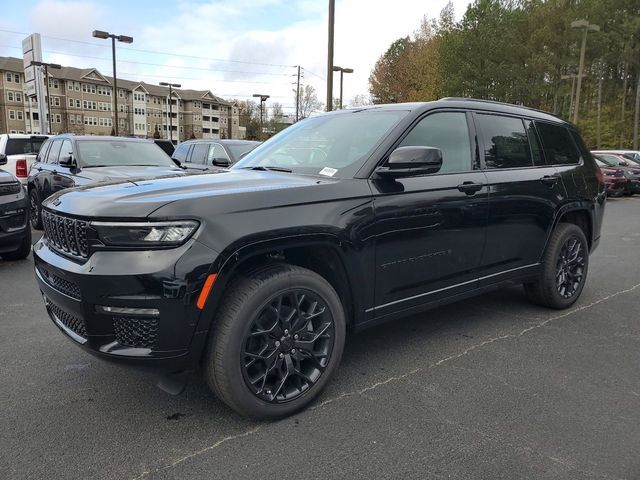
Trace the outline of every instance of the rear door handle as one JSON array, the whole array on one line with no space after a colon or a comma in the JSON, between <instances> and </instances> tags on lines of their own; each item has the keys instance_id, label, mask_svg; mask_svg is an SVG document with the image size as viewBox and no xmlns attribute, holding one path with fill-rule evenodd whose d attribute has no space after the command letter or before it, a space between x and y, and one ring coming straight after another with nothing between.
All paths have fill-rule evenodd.
<instances>
[{"instance_id":1,"label":"rear door handle","mask_svg":"<svg viewBox=\"0 0 640 480\"><path fill-rule=\"evenodd\" d=\"M457 186L457 188L460 192L464 192L468 195L472 195L474 194L483 188L483 184L469 181L466 181L461 184Z\"/></svg>"},{"instance_id":2,"label":"rear door handle","mask_svg":"<svg viewBox=\"0 0 640 480\"><path fill-rule=\"evenodd\" d=\"M556 175L546 175L541 178L540 177L540 181L546 185L551 186L556 185L559 179L560 178Z\"/></svg>"}]
</instances>

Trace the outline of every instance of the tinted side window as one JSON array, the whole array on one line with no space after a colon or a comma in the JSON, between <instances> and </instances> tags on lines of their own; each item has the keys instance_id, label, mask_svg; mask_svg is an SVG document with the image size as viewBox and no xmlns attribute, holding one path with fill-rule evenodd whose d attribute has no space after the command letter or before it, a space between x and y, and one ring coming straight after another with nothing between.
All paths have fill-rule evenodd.
<instances>
[{"instance_id":1,"label":"tinted side window","mask_svg":"<svg viewBox=\"0 0 640 480\"><path fill-rule=\"evenodd\" d=\"M522 120L518 118L480 114L476 116L478 124L479 134L483 141L485 163L487 169L531 167L533 163L527 136Z\"/></svg>"},{"instance_id":2,"label":"tinted side window","mask_svg":"<svg viewBox=\"0 0 640 480\"><path fill-rule=\"evenodd\" d=\"M219 144L214 143L209 151L207 164L213 164L217 160L230 161L229 157L223 147Z\"/></svg>"},{"instance_id":3,"label":"tinted side window","mask_svg":"<svg viewBox=\"0 0 640 480\"><path fill-rule=\"evenodd\" d=\"M525 119L525 124L527 132L528 139L531 150L532 157L534 165L539 166L545 163L542 155L542 151L538 136L533 122Z\"/></svg>"},{"instance_id":4,"label":"tinted side window","mask_svg":"<svg viewBox=\"0 0 640 480\"><path fill-rule=\"evenodd\" d=\"M41 163L45 162L45 160L47 156L47 152L52 142L50 141L46 141L41 147L37 155L36 160L37 162L41 162Z\"/></svg>"},{"instance_id":5,"label":"tinted side window","mask_svg":"<svg viewBox=\"0 0 640 480\"><path fill-rule=\"evenodd\" d=\"M565 127L542 122L536 122L536 126L541 138L545 155L548 163L553 165L564 164L577 164L580 160L580 155L569 132Z\"/></svg>"},{"instance_id":6,"label":"tinted side window","mask_svg":"<svg viewBox=\"0 0 640 480\"><path fill-rule=\"evenodd\" d=\"M209 144L205 143L199 143L194 145L190 160L190 161L194 163L205 164L206 162L209 149Z\"/></svg>"},{"instance_id":7,"label":"tinted side window","mask_svg":"<svg viewBox=\"0 0 640 480\"><path fill-rule=\"evenodd\" d=\"M443 163L440 173L471 171L471 150L469 134L465 112L442 112L432 114L424 118L415 126L399 146L426 146L438 148L442 151Z\"/></svg>"},{"instance_id":8,"label":"tinted side window","mask_svg":"<svg viewBox=\"0 0 640 480\"><path fill-rule=\"evenodd\" d=\"M188 152L191 145L192 144L182 144L177 147L172 156L172 158L173 158L181 162L185 162L187 157Z\"/></svg>"},{"instance_id":9,"label":"tinted side window","mask_svg":"<svg viewBox=\"0 0 640 480\"><path fill-rule=\"evenodd\" d=\"M58 162L58 164L60 160L72 155L73 155L73 151L71 141L69 140L63 140L62 145L59 153Z\"/></svg>"},{"instance_id":10,"label":"tinted side window","mask_svg":"<svg viewBox=\"0 0 640 480\"><path fill-rule=\"evenodd\" d=\"M52 142L52 145L47 155L46 163L51 164L56 164L58 160L58 157L62 143L62 141L60 140L56 140Z\"/></svg>"}]
</instances>

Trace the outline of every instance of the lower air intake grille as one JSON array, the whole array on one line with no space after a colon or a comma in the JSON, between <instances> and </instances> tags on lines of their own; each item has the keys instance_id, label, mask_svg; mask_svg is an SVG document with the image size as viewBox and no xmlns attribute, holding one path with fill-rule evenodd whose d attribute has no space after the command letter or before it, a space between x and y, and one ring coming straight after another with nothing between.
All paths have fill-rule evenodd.
<instances>
[{"instance_id":1,"label":"lower air intake grille","mask_svg":"<svg viewBox=\"0 0 640 480\"><path fill-rule=\"evenodd\" d=\"M46 282L52 287L57 290L73 298L80 300L81 298L80 290L79 286L75 283L64 279L50 272L42 266L37 266L38 270L40 271L41 275Z\"/></svg>"},{"instance_id":2,"label":"lower air intake grille","mask_svg":"<svg viewBox=\"0 0 640 480\"><path fill-rule=\"evenodd\" d=\"M159 323L158 319L154 318L120 317L113 317L114 330L116 339L120 345L138 348L142 348L157 349Z\"/></svg>"},{"instance_id":3,"label":"lower air intake grille","mask_svg":"<svg viewBox=\"0 0 640 480\"><path fill-rule=\"evenodd\" d=\"M65 311L53 303L49 303L48 307L58 320L64 324L64 326L68 328L81 337L86 339L87 335L85 325L83 320Z\"/></svg>"}]
</instances>

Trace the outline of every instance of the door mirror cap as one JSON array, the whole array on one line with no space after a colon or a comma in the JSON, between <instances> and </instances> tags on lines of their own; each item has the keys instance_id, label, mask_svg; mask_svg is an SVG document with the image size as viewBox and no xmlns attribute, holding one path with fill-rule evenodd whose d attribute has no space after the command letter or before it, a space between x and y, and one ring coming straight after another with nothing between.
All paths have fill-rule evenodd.
<instances>
[{"instance_id":1,"label":"door mirror cap","mask_svg":"<svg viewBox=\"0 0 640 480\"><path fill-rule=\"evenodd\" d=\"M65 167L72 168L76 166L76 163L72 155L66 155L68 156L61 157L59 161L59 165L63 167Z\"/></svg>"},{"instance_id":2,"label":"door mirror cap","mask_svg":"<svg viewBox=\"0 0 640 480\"><path fill-rule=\"evenodd\" d=\"M7 158L6 154L0 153L0 166L8 164L7 163Z\"/></svg>"},{"instance_id":3,"label":"door mirror cap","mask_svg":"<svg viewBox=\"0 0 640 480\"><path fill-rule=\"evenodd\" d=\"M398 148L391 153L385 166L377 167L376 174L385 177L406 177L437 173L442 166L442 153L440 149L434 147L422 146L407 146Z\"/></svg>"},{"instance_id":4,"label":"door mirror cap","mask_svg":"<svg viewBox=\"0 0 640 480\"><path fill-rule=\"evenodd\" d=\"M213 165L221 167L225 167L225 168L230 166L230 162L228 159L224 158L214 158L213 161Z\"/></svg>"}]
</instances>

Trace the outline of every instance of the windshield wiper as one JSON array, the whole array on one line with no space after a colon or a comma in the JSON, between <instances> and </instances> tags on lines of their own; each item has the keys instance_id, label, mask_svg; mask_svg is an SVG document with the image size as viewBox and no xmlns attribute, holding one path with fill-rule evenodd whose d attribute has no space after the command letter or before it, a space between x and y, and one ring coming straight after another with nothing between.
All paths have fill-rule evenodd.
<instances>
[{"instance_id":1,"label":"windshield wiper","mask_svg":"<svg viewBox=\"0 0 640 480\"><path fill-rule=\"evenodd\" d=\"M263 171L275 171L288 173L292 173L292 170L284 167L272 166L254 166L252 167L246 167L246 169L256 170Z\"/></svg>"}]
</instances>

